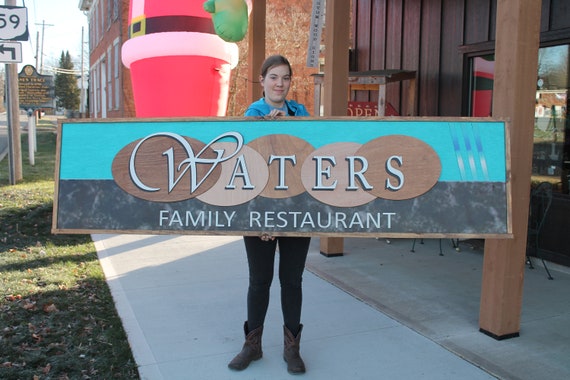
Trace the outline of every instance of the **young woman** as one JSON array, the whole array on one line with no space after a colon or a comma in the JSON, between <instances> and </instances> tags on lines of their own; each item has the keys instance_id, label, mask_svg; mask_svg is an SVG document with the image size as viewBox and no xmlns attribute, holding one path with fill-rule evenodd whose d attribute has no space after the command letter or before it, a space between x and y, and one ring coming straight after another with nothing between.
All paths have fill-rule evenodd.
<instances>
[{"instance_id":1,"label":"young woman","mask_svg":"<svg viewBox=\"0 0 570 380\"><path fill-rule=\"evenodd\" d=\"M300 322L302 301L302 278L310 242L310 237L273 237L264 235L260 237L252 236L244 237L249 269L249 284L247 298L247 320L244 324L245 342L240 353L228 364L229 368L236 370L244 370L252 361L262 358L262 349L261 345L263 326L269 302L270 288L273 278L274 263L277 244L279 244L279 277L281 289L281 303L284 322L284 358L289 372L294 374L306 372L305 365L299 353L299 345L303 326ZM271 117L288 116L309 116L305 106L294 101L286 99L291 83L292 74L291 65L285 57L278 55L267 57L261 68L260 82L263 88L263 97L250 105L244 116L267 116Z\"/></svg>"}]
</instances>

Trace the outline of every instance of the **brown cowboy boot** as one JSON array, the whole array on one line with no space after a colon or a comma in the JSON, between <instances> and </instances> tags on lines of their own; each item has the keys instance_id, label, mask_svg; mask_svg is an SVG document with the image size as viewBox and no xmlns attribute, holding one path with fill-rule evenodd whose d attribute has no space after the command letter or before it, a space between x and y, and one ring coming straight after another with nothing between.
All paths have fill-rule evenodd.
<instances>
[{"instance_id":1,"label":"brown cowboy boot","mask_svg":"<svg viewBox=\"0 0 570 380\"><path fill-rule=\"evenodd\" d=\"M303 328L302 323L299 327L299 330L296 336L291 333L286 326L283 326L284 332L284 353L283 357L287 365L287 369L289 373L294 374L298 374L305 373L306 370L305 365L300 355L300 344L301 332Z\"/></svg>"},{"instance_id":2,"label":"brown cowboy boot","mask_svg":"<svg viewBox=\"0 0 570 380\"><path fill-rule=\"evenodd\" d=\"M251 361L257 360L262 357L262 350L261 345L263 326L261 326L250 332L249 330L247 322L244 323L245 342L241 350L228 365L229 368L235 370L242 370L248 367Z\"/></svg>"}]
</instances>

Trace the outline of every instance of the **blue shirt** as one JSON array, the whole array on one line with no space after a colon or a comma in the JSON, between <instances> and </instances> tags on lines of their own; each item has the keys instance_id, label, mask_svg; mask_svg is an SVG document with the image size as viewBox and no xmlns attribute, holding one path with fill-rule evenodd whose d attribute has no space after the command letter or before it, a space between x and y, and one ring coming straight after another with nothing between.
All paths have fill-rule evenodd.
<instances>
[{"instance_id":1,"label":"blue shirt","mask_svg":"<svg viewBox=\"0 0 570 380\"><path fill-rule=\"evenodd\" d=\"M266 102L264 98L260 98L259 100L252 103L245 112L244 116L264 116L270 113L271 110L277 108L270 105ZM286 107L289 111L285 111L286 115L295 116L310 116L310 115L305 106L293 100L285 100Z\"/></svg>"}]
</instances>

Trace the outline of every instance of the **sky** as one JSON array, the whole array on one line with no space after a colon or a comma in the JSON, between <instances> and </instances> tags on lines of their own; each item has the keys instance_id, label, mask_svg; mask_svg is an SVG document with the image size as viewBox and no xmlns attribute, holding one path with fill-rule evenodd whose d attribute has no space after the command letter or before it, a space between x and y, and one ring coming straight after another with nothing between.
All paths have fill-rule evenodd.
<instances>
[{"instance_id":1,"label":"sky","mask_svg":"<svg viewBox=\"0 0 570 380\"><path fill-rule=\"evenodd\" d=\"M44 74L51 74L49 67L57 67L62 51L69 51L75 68L79 69L81 64L82 48L82 26L83 28L83 54L84 68L88 68L88 24L86 15L79 8L80 0L16 0L16 6L27 8L29 41L22 41L22 58L23 62L18 65L18 72L25 64L32 64L38 71L42 65L41 57L43 57ZM0 5L5 5L4 1L0 0Z\"/></svg>"}]
</instances>

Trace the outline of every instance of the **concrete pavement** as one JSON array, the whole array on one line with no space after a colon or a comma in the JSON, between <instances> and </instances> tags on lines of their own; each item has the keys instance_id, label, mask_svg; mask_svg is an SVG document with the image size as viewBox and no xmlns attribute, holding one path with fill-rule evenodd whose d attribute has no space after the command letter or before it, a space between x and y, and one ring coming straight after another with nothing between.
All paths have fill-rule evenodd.
<instances>
[{"instance_id":1,"label":"concrete pavement","mask_svg":"<svg viewBox=\"0 0 570 380\"><path fill-rule=\"evenodd\" d=\"M538 267L528 273L532 283L526 292L531 298L531 307L525 302L521 337L499 342L479 332L477 324L482 252L464 247L460 254L444 243L445 256L438 256L437 240L416 246L416 253L410 253L411 239L397 239L388 244L382 239L345 239L346 255L330 259L319 254L319 239L313 239L304 278L303 335L300 350L307 366L306 379L515 379L570 378L570 340L566 331L570 317L570 303L565 292L570 284L570 274L554 271L555 281L548 281ZM242 372L229 371L227 364L242 347L247 285L247 265L241 237L214 236L93 235L99 256L143 379L290 379L282 355L282 327L278 283L275 278L263 339L264 357ZM541 301L533 300L537 292L542 294ZM565 299L551 299L558 295Z\"/></svg>"}]
</instances>

